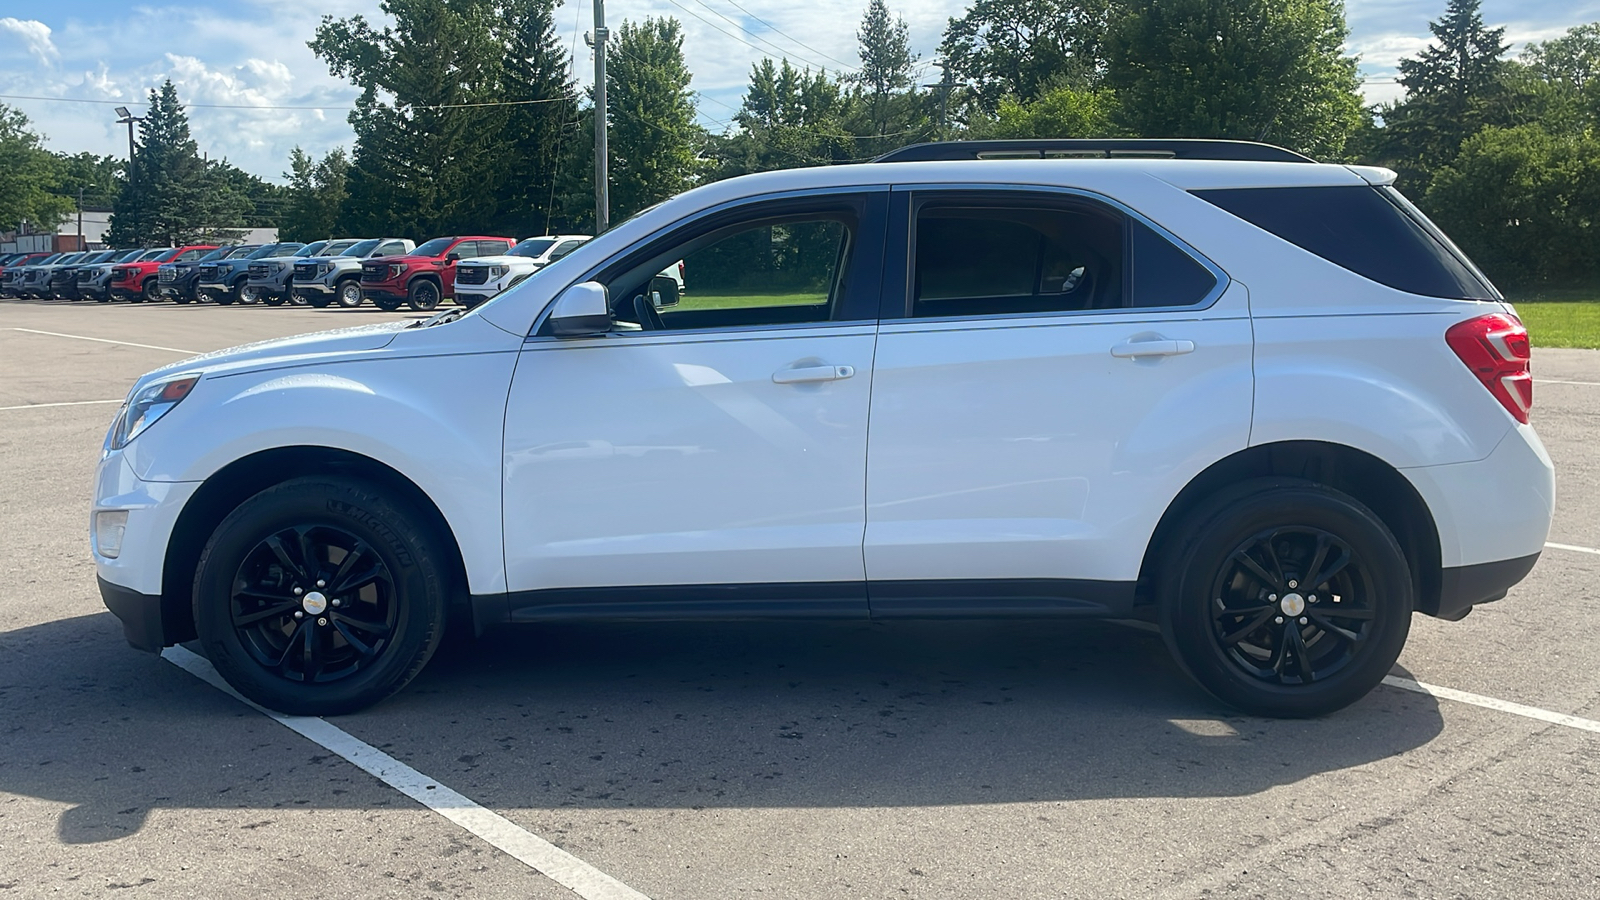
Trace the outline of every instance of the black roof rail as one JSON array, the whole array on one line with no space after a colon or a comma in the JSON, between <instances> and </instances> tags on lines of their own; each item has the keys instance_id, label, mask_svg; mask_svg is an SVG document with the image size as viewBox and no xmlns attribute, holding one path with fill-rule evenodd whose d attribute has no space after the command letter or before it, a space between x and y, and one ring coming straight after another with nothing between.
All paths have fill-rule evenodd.
<instances>
[{"instance_id":1,"label":"black roof rail","mask_svg":"<svg viewBox=\"0 0 1600 900\"><path fill-rule=\"evenodd\" d=\"M877 157L873 162L945 161L987 159L1110 158L1236 160L1311 163L1315 160L1284 148L1262 143L1231 140L1182 139L1016 139L933 142L906 146Z\"/></svg>"}]
</instances>

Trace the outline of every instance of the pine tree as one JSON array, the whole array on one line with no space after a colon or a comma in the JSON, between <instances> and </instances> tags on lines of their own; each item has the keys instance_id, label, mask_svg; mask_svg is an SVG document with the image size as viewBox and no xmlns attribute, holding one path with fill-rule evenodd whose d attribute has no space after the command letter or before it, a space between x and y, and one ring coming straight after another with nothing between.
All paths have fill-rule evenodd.
<instances>
[{"instance_id":1,"label":"pine tree","mask_svg":"<svg viewBox=\"0 0 1600 900\"><path fill-rule=\"evenodd\" d=\"M1487 29L1480 12L1481 0L1447 0L1446 14L1439 20L1429 22L1429 28L1436 42L1423 49L1416 59L1401 59L1399 81L1406 89L1409 96L1423 97L1448 96L1457 110L1463 110L1472 99L1494 91L1498 87L1503 55L1511 48L1504 40L1505 28Z\"/></svg>"},{"instance_id":2,"label":"pine tree","mask_svg":"<svg viewBox=\"0 0 1600 900\"><path fill-rule=\"evenodd\" d=\"M284 200L283 212L279 219L279 240L311 241L339 236L343 231L340 212L347 195L346 181L350 163L343 148L336 148L317 161L297 146L291 151L289 172L284 173L290 182Z\"/></svg>"},{"instance_id":3,"label":"pine tree","mask_svg":"<svg viewBox=\"0 0 1600 900\"><path fill-rule=\"evenodd\" d=\"M699 168L698 151L704 143L703 131L695 124L695 106L689 86L692 77L682 54L682 25L674 18L649 18L637 25L624 20L607 46L607 77L612 221L618 221L648 206L674 196L692 186Z\"/></svg>"},{"instance_id":4,"label":"pine tree","mask_svg":"<svg viewBox=\"0 0 1600 900\"><path fill-rule=\"evenodd\" d=\"M870 0L857 35L861 68L854 77L864 92L869 133L878 137L908 129L895 128L895 124L909 124L906 114L906 94L913 85L913 66L920 57L910 50L908 28L903 18L892 18L884 0Z\"/></svg>"},{"instance_id":5,"label":"pine tree","mask_svg":"<svg viewBox=\"0 0 1600 900\"><path fill-rule=\"evenodd\" d=\"M503 101L519 104L509 108L500 149L501 162L510 175L501 196L497 232L523 236L546 232L553 224L558 170L567 159L566 144L575 142L578 123L576 94L567 53L557 39L553 13L556 0L507 0L500 32L505 51L499 95Z\"/></svg>"}]
</instances>

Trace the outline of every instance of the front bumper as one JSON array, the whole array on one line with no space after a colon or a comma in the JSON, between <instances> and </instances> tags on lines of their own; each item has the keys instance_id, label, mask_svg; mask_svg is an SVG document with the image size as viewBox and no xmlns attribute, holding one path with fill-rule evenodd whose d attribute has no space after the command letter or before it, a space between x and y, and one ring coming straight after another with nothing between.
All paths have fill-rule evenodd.
<instances>
[{"instance_id":1,"label":"front bumper","mask_svg":"<svg viewBox=\"0 0 1600 900\"><path fill-rule=\"evenodd\" d=\"M330 296L336 293L335 288L320 281L292 281L292 291L303 296L322 295Z\"/></svg>"},{"instance_id":2,"label":"front bumper","mask_svg":"<svg viewBox=\"0 0 1600 900\"><path fill-rule=\"evenodd\" d=\"M103 602L123 623L130 644L151 651L187 638L187 611L182 590L174 593L173 602L163 602L166 549L181 511L198 488L199 482L147 482L136 477L122 452L113 452L104 457L97 468L94 502L89 521L90 542ZM94 535L94 522L97 512L122 509L129 514L119 552L114 558L103 555Z\"/></svg>"},{"instance_id":3,"label":"front bumper","mask_svg":"<svg viewBox=\"0 0 1600 900\"><path fill-rule=\"evenodd\" d=\"M136 286L121 284L113 284L108 289L108 293L111 298L117 300L130 300L137 297L142 297L142 291Z\"/></svg>"},{"instance_id":4,"label":"front bumper","mask_svg":"<svg viewBox=\"0 0 1600 900\"><path fill-rule=\"evenodd\" d=\"M378 300L403 301L408 300L408 294L405 286L397 286L390 282L375 283L361 282L361 288L363 299L370 301Z\"/></svg>"},{"instance_id":5,"label":"front bumper","mask_svg":"<svg viewBox=\"0 0 1600 900\"><path fill-rule=\"evenodd\" d=\"M168 638L168 634L182 635L185 630L180 623L173 623L171 629L164 620L162 598L158 595L147 595L96 577L104 605L121 621L127 643L137 649L156 653L188 636Z\"/></svg>"}]
</instances>

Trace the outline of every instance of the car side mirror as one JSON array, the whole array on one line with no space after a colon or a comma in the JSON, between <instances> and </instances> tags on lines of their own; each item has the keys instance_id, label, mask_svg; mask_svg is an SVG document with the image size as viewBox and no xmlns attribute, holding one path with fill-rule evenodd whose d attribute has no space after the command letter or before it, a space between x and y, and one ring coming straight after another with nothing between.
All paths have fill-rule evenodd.
<instances>
[{"instance_id":1,"label":"car side mirror","mask_svg":"<svg viewBox=\"0 0 1600 900\"><path fill-rule=\"evenodd\" d=\"M446 257L447 260L453 262L459 261L461 259L461 255L457 252L451 251L453 252L448 253Z\"/></svg>"},{"instance_id":2,"label":"car side mirror","mask_svg":"<svg viewBox=\"0 0 1600 900\"><path fill-rule=\"evenodd\" d=\"M589 336L607 333L611 330L610 302L608 288L596 282L585 282L569 286L559 294L554 302L549 319L550 330L553 335L564 337Z\"/></svg>"},{"instance_id":3,"label":"car side mirror","mask_svg":"<svg viewBox=\"0 0 1600 900\"><path fill-rule=\"evenodd\" d=\"M680 299L678 285L675 279L662 275L652 277L649 288L653 304L658 309L669 308L677 305Z\"/></svg>"}]
</instances>

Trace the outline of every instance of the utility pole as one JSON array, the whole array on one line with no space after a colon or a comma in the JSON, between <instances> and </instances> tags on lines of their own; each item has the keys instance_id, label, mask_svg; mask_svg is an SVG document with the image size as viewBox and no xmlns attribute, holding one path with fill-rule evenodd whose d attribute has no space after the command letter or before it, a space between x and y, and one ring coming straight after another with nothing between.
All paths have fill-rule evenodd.
<instances>
[{"instance_id":1,"label":"utility pole","mask_svg":"<svg viewBox=\"0 0 1600 900\"><path fill-rule=\"evenodd\" d=\"M595 187L596 216L595 235L603 234L609 227L608 137L607 130L606 51L608 32L605 23L604 0L594 0L594 20L593 43L595 58Z\"/></svg>"},{"instance_id":2,"label":"utility pole","mask_svg":"<svg viewBox=\"0 0 1600 900\"><path fill-rule=\"evenodd\" d=\"M134 208L135 230L137 236L143 239L142 203L139 193L134 186L135 174L135 143L134 128L135 124L145 121L145 117L135 117L127 107L116 107L114 111L119 117L118 124L128 124L129 142L129 156L128 187L131 192Z\"/></svg>"},{"instance_id":3,"label":"utility pole","mask_svg":"<svg viewBox=\"0 0 1600 900\"><path fill-rule=\"evenodd\" d=\"M84 239L83 222L84 191L86 187L93 187L96 185L90 185L80 184L78 191L77 218L77 232L79 239L79 250L87 250L87 245Z\"/></svg>"},{"instance_id":4,"label":"utility pole","mask_svg":"<svg viewBox=\"0 0 1600 900\"><path fill-rule=\"evenodd\" d=\"M921 87L932 89L936 87L940 92L938 127L936 133L936 140L941 141L947 140L947 109L949 96L953 83L952 77L947 61L942 60L934 64L940 67L942 74L941 81L934 84L926 84Z\"/></svg>"}]
</instances>

